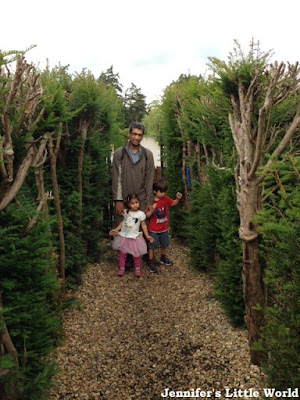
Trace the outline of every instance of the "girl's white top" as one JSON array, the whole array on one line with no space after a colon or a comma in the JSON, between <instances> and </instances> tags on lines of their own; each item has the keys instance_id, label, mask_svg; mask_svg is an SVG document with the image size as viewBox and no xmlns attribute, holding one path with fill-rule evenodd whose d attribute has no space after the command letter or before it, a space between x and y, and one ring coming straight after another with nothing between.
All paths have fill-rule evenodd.
<instances>
[{"instance_id":1,"label":"girl's white top","mask_svg":"<svg viewBox=\"0 0 300 400\"><path fill-rule=\"evenodd\" d=\"M139 210L135 212L133 211L129 211L125 210L124 214L123 212L124 219L121 230L120 229L119 235L127 238L131 238L136 239L141 232L140 231L140 222L146 219L146 217L145 213Z\"/></svg>"}]
</instances>

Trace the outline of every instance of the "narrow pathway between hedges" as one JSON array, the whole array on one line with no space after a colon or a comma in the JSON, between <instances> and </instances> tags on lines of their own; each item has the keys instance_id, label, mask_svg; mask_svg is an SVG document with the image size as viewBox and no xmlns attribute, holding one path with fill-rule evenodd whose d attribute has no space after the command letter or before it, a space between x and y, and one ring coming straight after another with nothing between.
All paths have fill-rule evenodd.
<instances>
[{"instance_id":1,"label":"narrow pathway between hedges","mask_svg":"<svg viewBox=\"0 0 300 400\"><path fill-rule=\"evenodd\" d=\"M220 307L213 297L213 286L207 276L198 272L190 267L186 249L172 242L168 254L174 263L171 267L160 266L158 274L150 273L143 263L143 279L134 278L133 270L129 271L121 278L117 276L117 253L111 250L111 241L106 241L103 262L90 266L85 272L82 285L76 293L78 304L65 314L64 331L65 339L62 347L57 349L57 364L61 371L54 379L51 398L64 400L75 399L136 400L156 400L165 398L167 388L171 391L190 391L191 396L196 394L197 387L212 393L204 398L225 398L225 390L257 388L260 392L262 375L257 367L250 364L246 331L232 328Z\"/></svg>"}]
</instances>

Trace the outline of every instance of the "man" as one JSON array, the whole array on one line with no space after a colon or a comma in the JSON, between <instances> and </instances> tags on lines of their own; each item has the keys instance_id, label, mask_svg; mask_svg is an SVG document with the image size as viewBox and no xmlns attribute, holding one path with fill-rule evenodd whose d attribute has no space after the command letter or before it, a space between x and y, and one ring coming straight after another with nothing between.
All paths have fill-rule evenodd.
<instances>
[{"instance_id":1,"label":"man","mask_svg":"<svg viewBox=\"0 0 300 400\"><path fill-rule=\"evenodd\" d=\"M153 188L152 188L155 172L153 154L150 150L145 148L140 144L144 134L144 126L138 122L134 122L129 127L129 139L127 145L119 148L114 152L112 168L112 190L113 200L115 204L115 224L118 225L121 221L124 210L124 202L128 195L134 193L139 197L140 203L140 210L145 211L147 206L152 208L153 200Z\"/></svg>"}]
</instances>

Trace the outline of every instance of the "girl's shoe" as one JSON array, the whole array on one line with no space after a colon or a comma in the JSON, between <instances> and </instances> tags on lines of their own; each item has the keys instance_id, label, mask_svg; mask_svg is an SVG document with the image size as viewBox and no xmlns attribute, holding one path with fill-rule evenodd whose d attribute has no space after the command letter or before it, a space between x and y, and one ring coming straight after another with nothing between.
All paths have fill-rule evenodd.
<instances>
[{"instance_id":1,"label":"girl's shoe","mask_svg":"<svg viewBox=\"0 0 300 400\"><path fill-rule=\"evenodd\" d=\"M125 272L125 267L119 267L118 275L121 276L123 276Z\"/></svg>"},{"instance_id":2,"label":"girl's shoe","mask_svg":"<svg viewBox=\"0 0 300 400\"><path fill-rule=\"evenodd\" d=\"M135 276L137 277L141 277L141 271L140 267L135 267Z\"/></svg>"}]
</instances>

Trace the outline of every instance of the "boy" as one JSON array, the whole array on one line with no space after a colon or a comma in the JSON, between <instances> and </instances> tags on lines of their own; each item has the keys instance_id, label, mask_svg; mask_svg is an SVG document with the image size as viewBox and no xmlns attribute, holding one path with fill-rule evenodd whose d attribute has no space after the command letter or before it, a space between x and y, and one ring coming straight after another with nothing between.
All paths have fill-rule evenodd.
<instances>
[{"instance_id":1,"label":"boy","mask_svg":"<svg viewBox=\"0 0 300 400\"><path fill-rule=\"evenodd\" d=\"M165 195L167 188L166 182L162 179L156 179L153 183L154 202L152 210L148 207L146 211L146 215L149 220L148 228L149 234L154 240L154 242L148 244L148 255L149 259L148 262L150 272L157 272L157 269L154 263L154 250L160 246L161 252L160 264L168 265L168 266L173 264L166 256L166 249L169 245L168 224L168 208L177 205L182 197L182 195L179 191L176 195L176 199L174 200Z\"/></svg>"}]
</instances>

